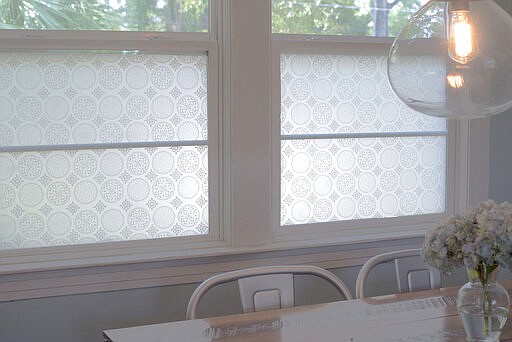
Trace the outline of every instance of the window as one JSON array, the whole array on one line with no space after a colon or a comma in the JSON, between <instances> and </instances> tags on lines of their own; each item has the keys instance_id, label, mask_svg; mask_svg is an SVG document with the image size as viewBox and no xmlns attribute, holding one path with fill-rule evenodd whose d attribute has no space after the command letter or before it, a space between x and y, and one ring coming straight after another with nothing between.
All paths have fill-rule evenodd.
<instances>
[{"instance_id":1,"label":"window","mask_svg":"<svg viewBox=\"0 0 512 342\"><path fill-rule=\"evenodd\" d=\"M188 1L184 0L152 1L116 0L96 1L80 0L76 1L60 0L23 0L5 4L0 19L0 29L9 29L54 30L90 30L123 31L203 32L207 32L209 25L209 0Z\"/></svg>"},{"instance_id":2,"label":"window","mask_svg":"<svg viewBox=\"0 0 512 342\"><path fill-rule=\"evenodd\" d=\"M429 0L398 0L394 1L382 0L272 0L272 27L274 33L291 34L322 35L369 36L396 36L412 14Z\"/></svg>"},{"instance_id":3,"label":"window","mask_svg":"<svg viewBox=\"0 0 512 342\"><path fill-rule=\"evenodd\" d=\"M209 131L209 125L216 121L216 114L209 111L210 99L209 82L216 77L214 40L203 33L188 34L154 33L149 37L142 32L51 31L55 29L78 30L87 29L118 30L203 31L208 29L207 1L174 1L143 10L133 8L133 2L84 2L83 12L69 9L66 2L19 2L21 14L16 18L4 13L2 21L7 28L40 29L36 38L19 30L1 32L6 50L0 54L0 240L0 249L22 249L38 247L78 245L101 242L140 240L187 236L207 237L218 231L209 229L209 208L210 146L215 146L215 134ZM149 26L169 20L169 11L180 18L180 26ZM13 44L8 44L11 37L23 39ZM102 20L88 20L97 16Z\"/></svg>"},{"instance_id":4,"label":"window","mask_svg":"<svg viewBox=\"0 0 512 342\"><path fill-rule=\"evenodd\" d=\"M285 225L441 213L445 211L446 137L446 121L417 113L400 103L390 88L386 76L386 57L377 55L353 55L349 53L341 55L282 54L281 59L281 156L282 160L281 189L281 224Z\"/></svg>"},{"instance_id":5,"label":"window","mask_svg":"<svg viewBox=\"0 0 512 342\"><path fill-rule=\"evenodd\" d=\"M303 232L321 231L325 229L336 231L350 230L363 225L365 220L375 228L387 224L381 218L394 218L393 225L400 225L400 218L410 217L406 224L425 222L449 212L453 206L453 193L449 192L454 179L450 177L454 159L451 135L455 135L455 127L443 119L430 117L414 111L401 103L390 88L387 78L387 54L392 40L385 37L396 35L405 18L418 9L426 1L287 1L273 0L273 35L274 63L279 57L280 101L279 105L281 146L279 151L280 169L279 223L281 227L275 234L289 238L298 227ZM414 73L416 68L436 67L433 61L425 59L411 64L407 73ZM424 80L426 91L435 92L434 88L428 86L429 80ZM361 229L362 235L367 234L368 229Z\"/></svg>"},{"instance_id":6,"label":"window","mask_svg":"<svg viewBox=\"0 0 512 342\"><path fill-rule=\"evenodd\" d=\"M222 256L226 268L253 259L239 254L279 255L282 261L290 255L301 255L300 262L332 261L328 249L340 246L345 259L352 242L373 243L362 257L392 241L395 246L412 246L428 228L450 213L466 208L472 189L469 180L469 124L440 120L415 113L397 101L387 83L385 58L391 43L395 22L420 5L423 1L398 1L388 13L387 37L374 37L374 1L352 0L323 1L313 9L311 1L251 0L175 0L151 2L150 8L130 8L145 1L83 1L96 6L84 18L103 13L107 27L71 26L64 18L32 16L44 2L24 1L29 8L23 23L15 24L1 15L0 42L0 273L131 263L119 272L146 269L146 262L174 260L185 281L195 281L207 272L228 270L195 265L206 256ZM169 284L177 273L153 281L151 264L141 284ZM333 24L355 22L355 27L329 29ZM138 271L126 276L138 280ZM163 25L171 21L182 25Z\"/></svg>"}]
</instances>

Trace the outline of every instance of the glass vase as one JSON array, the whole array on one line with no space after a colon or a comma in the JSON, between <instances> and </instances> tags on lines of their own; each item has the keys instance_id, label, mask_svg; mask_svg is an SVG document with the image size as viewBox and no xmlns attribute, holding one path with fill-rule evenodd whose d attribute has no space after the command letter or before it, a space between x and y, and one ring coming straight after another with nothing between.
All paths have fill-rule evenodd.
<instances>
[{"instance_id":1,"label":"glass vase","mask_svg":"<svg viewBox=\"0 0 512 342\"><path fill-rule=\"evenodd\" d=\"M491 271L487 270L484 264L476 268L468 269L469 281L459 289L457 297L457 308L465 330L466 336L466 340L472 342L484 342L498 341L502 330L506 322L508 314L510 302L508 291L496 282L497 267L494 265Z\"/></svg>"}]
</instances>

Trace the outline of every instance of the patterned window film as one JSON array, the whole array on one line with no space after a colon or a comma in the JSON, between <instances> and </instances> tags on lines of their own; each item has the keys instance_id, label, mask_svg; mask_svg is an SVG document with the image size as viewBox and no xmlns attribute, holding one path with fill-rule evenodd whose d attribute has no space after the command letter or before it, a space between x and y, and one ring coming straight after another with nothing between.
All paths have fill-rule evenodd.
<instances>
[{"instance_id":1,"label":"patterned window film","mask_svg":"<svg viewBox=\"0 0 512 342\"><path fill-rule=\"evenodd\" d=\"M401 104L390 88L386 74L386 58L382 56L354 55L318 55L282 54L281 61L281 226L336 221L441 213L445 210L447 125L445 120L420 114Z\"/></svg>"},{"instance_id":2,"label":"patterned window film","mask_svg":"<svg viewBox=\"0 0 512 342\"><path fill-rule=\"evenodd\" d=\"M25 248L125 240L133 240L208 234L207 54L180 55L112 53L55 51L51 53L0 53L0 249Z\"/></svg>"}]
</instances>

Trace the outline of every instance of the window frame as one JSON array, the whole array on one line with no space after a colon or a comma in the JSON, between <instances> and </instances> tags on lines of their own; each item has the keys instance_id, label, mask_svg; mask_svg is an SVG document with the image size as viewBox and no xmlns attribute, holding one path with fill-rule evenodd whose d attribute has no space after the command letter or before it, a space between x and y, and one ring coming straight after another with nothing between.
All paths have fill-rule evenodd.
<instances>
[{"instance_id":1,"label":"window frame","mask_svg":"<svg viewBox=\"0 0 512 342\"><path fill-rule=\"evenodd\" d=\"M208 33L168 32L156 32L63 30L0 30L0 43L3 51L37 52L94 50L107 51L140 51L144 53L180 54L195 53L206 53L208 60L207 64L208 138L208 179L209 231L207 235L126 241L104 242L89 244L42 247L35 248L0 250L0 274L4 274L74 267L86 267L99 265L131 263L138 261L165 259L184 254L192 248L208 249L223 246L223 232L220 228L221 209L219 197L222 184L219 160L221 152L220 109L221 103L219 99L220 67L219 45L217 41L220 4L215 0L216 6L210 6L210 27ZM90 144L101 149L108 149L108 143ZM67 145L57 145L56 150L67 149ZM53 150L48 146L43 146L44 150ZM73 144L69 144L69 149L73 150ZM141 143L142 149L146 145ZM151 141L146 144L150 147Z\"/></svg>"},{"instance_id":2,"label":"window frame","mask_svg":"<svg viewBox=\"0 0 512 342\"><path fill-rule=\"evenodd\" d=\"M20 250L0 251L0 280L5 286L0 291L0 301L50 296L168 285L200 281L210 275L232 269L257 265L292 263L308 263L330 268L356 266L372 255L394 249L418 247L426 230L431 228L441 216L432 217L422 222L415 222L413 217L400 218L400 226L391 218L377 228L356 226L347 231L358 233L348 236L339 223L317 224L301 231L294 229L286 235L279 231L280 183L280 101L279 44L303 45L307 42L326 46L334 52L341 41L347 46L369 43L389 46L393 38L341 37L286 35L286 40L273 38L271 28L271 0L210 0L210 33L178 33L78 31L0 31L0 43L5 48L70 49L68 44L87 37L112 50L111 38L119 48L154 48L162 42L165 52L172 48L184 51L207 49L212 55L208 65L210 236L120 242ZM465 211L469 205L488 197L489 155L489 119L449 123L449 155L455 157L448 169L447 179L454 179L445 190L455 198L447 202L447 213ZM374 225L372 220L362 220L365 226Z\"/></svg>"},{"instance_id":3,"label":"window frame","mask_svg":"<svg viewBox=\"0 0 512 342\"><path fill-rule=\"evenodd\" d=\"M286 244L290 241L309 241L313 240L342 241L367 241L390 238L419 236L424 234L426 230L456 211L458 201L462 200L463 194L456 184L455 174L461 174L462 165L457 162L456 154L468 155L470 146L462 140L456 141L463 131L467 130L466 123L451 120L447 120L446 149L446 178L445 201L446 209L444 213L407 216L388 218L377 218L294 225L284 227L280 225L280 200L281 173L280 166L281 150L280 141L281 129L280 124L281 98L280 65L279 61L282 54L296 53L303 54L340 54L347 50L350 54L369 53L386 56L395 38L383 37L325 36L277 34L273 34L272 42L273 76L272 83L273 137L278 136L279 143L273 144L273 174L272 179L278 191L273 192L272 219L274 223L273 240L279 244ZM464 141L469 137L463 137Z\"/></svg>"}]
</instances>

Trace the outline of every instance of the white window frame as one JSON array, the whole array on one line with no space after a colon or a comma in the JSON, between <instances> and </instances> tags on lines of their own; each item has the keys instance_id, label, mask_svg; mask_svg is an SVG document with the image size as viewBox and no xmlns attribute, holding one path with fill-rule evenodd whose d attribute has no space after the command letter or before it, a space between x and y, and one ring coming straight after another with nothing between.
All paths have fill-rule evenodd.
<instances>
[{"instance_id":1,"label":"white window frame","mask_svg":"<svg viewBox=\"0 0 512 342\"><path fill-rule=\"evenodd\" d=\"M210 10L210 27L208 33L142 32L88 31L35 30L0 30L0 43L3 51L24 51L37 52L94 50L107 51L140 51L144 53L156 53L169 54L206 53L208 59L207 66L208 77L207 81L208 123L209 231L207 235L131 241L120 241L78 245L6 250L0 251L0 273L24 272L33 270L127 263L143 260L171 258L185 253L192 247L205 249L224 245L223 232L220 228L220 189L222 184L220 174L220 126L219 75L220 65L217 39L218 5L213 5ZM109 144L91 144L91 148L108 148ZM73 149L73 145L55 146L55 149ZM151 146L151 142L138 144L140 147ZM52 150L52 146L43 146L44 150Z\"/></svg>"},{"instance_id":2,"label":"white window frame","mask_svg":"<svg viewBox=\"0 0 512 342\"><path fill-rule=\"evenodd\" d=\"M314 51L318 47L325 51L339 52L339 47L349 48L371 43L388 47L391 39L305 36L288 35L284 38L271 35L271 0L211 0L209 33L68 32L64 31L0 31L0 45L5 49L70 49L78 45L77 41L91 40L85 48L161 51L208 51L209 184L210 232L208 236L108 243L7 251L0 251L0 301L196 282L218 272L257 265L307 263L329 268L361 265L370 256L394 249L418 247L422 243L424 231L433 227L443 215L378 220L372 219L350 222L331 222L291 228L287 232L280 229L279 209L280 205L280 83L279 60L281 51ZM464 211L470 205L488 197L489 161L489 119L449 123L447 182L447 214Z\"/></svg>"},{"instance_id":3,"label":"white window frame","mask_svg":"<svg viewBox=\"0 0 512 342\"><path fill-rule=\"evenodd\" d=\"M273 193L273 222L278 222L273 231L274 241L280 244L288 244L292 241L321 241L328 240L337 243L345 241L371 241L401 237L412 237L424 234L426 229L430 228L444 218L453 214L458 206L456 202L461 198L461 192L456 183L455 176L461 174L463 166L455 160L457 154L468 155L470 146L462 141L456 142L457 132L461 131L466 123L451 120L447 122L446 169L445 213L418 215L389 218L377 218L284 226L280 226L280 183L281 172L280 168L281 144L273 144L273 180L279 190ZM343 55L344 50L349 54L368 54L387 55L394 38L303 35L274 34L272 47L273 69L273 92L272 96L273 120L273 135L280 137L281 128L280 118L281 102L279 61L282 54L324 54Z\"/></svg>"}]
</instances>

